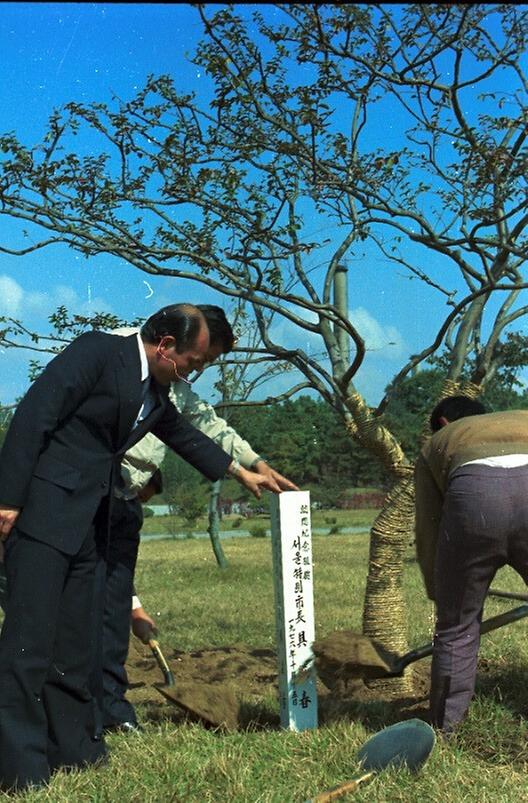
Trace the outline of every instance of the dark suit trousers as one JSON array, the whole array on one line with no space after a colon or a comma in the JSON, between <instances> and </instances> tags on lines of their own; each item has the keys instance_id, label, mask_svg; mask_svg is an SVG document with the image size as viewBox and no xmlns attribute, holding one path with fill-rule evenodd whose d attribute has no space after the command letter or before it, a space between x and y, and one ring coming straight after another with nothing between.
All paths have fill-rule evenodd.
<instances>
[{"instance_id":1,"label":"dark suit trousers","mask_svg":"<svg viewBox=\"0 0 528 803\"><path fill-rule=\"evenodd\" d=\"M435 566L435 579L437 618L434 641L431 684L431 715L433 723L447 732L452 731L465 715L474 691L483 607L488 589L498 569L507 564L512 566L528 585L528 467L496 468L480 465L466 465L455 470L451 476L444 501Z\"/></svg>"},{"instance_id":2,"label":"dark suit trousers","mask_svg":"<svg viewBox=\"0 0 528 803\"><path fill-rule=\"evenodd\" d=\"M95 560L94 534L92 529L77 554L70 557L48 545L33 539L14 528L6 543L6 570L8 585L8 603L0 640L0 783L3 788L23 788L31 784L40 785L48 781L51 772L60 767L80 767L95 763L106 755L104 742L94 740L94 705L88 686L92 647L91 643Z\"/></svg>"},{"instance_id":3,"label":"dark suit trousers","mask_svg":"<svg viewBox=\"0 0 528 803\"><path fill-rule=\"evenodd\" d=\"M7 582L5 574L5 568L3 562L0 565L0 606L4 611L6 606L7 598Z\"/></svg>"},{"instance_id":4,"label":"dark suit trousers","mask_svg":"<svg viewBox=\"0 0 528 803\"><path fill-rule=\"evenodd\" d=\"M141 505L137 499L129 500L113 499L109 539L106 553L99 551L96 575L96 598L101 609L99 615L94 621L97 631L94 635L97 646L91 680L91 687L98 704L98 730L114 726L126 721L136 722L135 710L125 696L128 688L128 680L125 667L129 645L131 610L131 599L133 592L133 582L143 518ZM97 626L97 621L102 621L102 628Z\"/></svg>"}]
</instances>

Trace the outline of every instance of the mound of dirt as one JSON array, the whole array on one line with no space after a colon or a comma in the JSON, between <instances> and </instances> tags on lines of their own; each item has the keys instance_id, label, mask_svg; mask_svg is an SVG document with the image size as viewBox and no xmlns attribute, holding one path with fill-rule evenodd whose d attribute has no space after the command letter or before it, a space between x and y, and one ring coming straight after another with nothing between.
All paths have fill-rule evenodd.
<instances>
[{"instance_id":1,"label":"mound of dirt","mask_svg":"<svg viewBox=\"0 0 528 803\"><path fill-rule=\"evenodd\" d=\"M164 655L175 679L175 685L171 687L164 686L164 678L149 648L132 638L127 668L130 687L128 697L133 704L142 703L147 707L147 719L158 720L168 717L174 721L179 721L186 717L201 722L207 727L235 730L279 727L277 655L272 649L251 648L242 644L201 649L185 652L163 648ZM395 720L419 716L426 717L430 662L421 661L413 672L414 692L404 699L395 699L373 686L369 687L360 677L349 677L343 682L334 684L331 692L318 680L319 723L340 719L356 719L366 713L357 709L357 704L390 700Z\"/></svg>"},{"instance_id":2,"label":"mound of dirt","mask_svg":"<svg viewBox=\"0 0 528 803\"><path fill-rule=\"evenodd\" d=\"M391 672L393 656L379 645L366 636L349 630L340 630L332 633L324 639L315 641L312 648L314 653L316 670L318 675L326 686L331 690L335 689L338 684L357 678L366 679L383 677Z\"/></svg>"}]
</instances>

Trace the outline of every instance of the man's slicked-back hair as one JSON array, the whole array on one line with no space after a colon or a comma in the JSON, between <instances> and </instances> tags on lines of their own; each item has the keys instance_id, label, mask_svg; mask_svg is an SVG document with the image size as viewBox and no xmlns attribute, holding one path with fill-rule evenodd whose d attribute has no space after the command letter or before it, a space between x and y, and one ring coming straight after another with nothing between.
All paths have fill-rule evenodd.
<instances>
[{"instance_id":1,"label":"man's slicked-back hair","mask_svg":"<svg viewBox=\"0 0 528 803\"><path fill-rule=\"evenodd\" d=\"M431 413L430 422L431 430L435 432L439 431L442 426L440 418L444 417L448 422L452 422L461 418L475 415L486 414L487 410L482 403L476 400L465 396L460 395L443 398L436 406Z\"/></svg>"},{"instance_id":2,"label":"man's slicked-back hair","mask_svg":"<svg viewBox=\"0 0 528 803\"><path fill-rule=\"evenodd\" d=\"M200 331L201 325L204 319L203 313L196 306L186 303L180 303L163 307L147 319L140 331L142 339L147 343L156 344L164 337L169 336L174 337L176 353L181 353L193 347Z\"/></svg>"},{"instance_id":3,"label":"man's slicked-back hair","mask_svg":"<svg viewBox=\"0 0 528 803\"><path fill-rule=\"evenodd\" d=\"M234 334L231 326L222 308L215 305L203 305L201 304L197 306L204 316L209 329L210 337L210 345L220 345L224 354L231 351L235 342Z\"/></svg>"}]
</instances>

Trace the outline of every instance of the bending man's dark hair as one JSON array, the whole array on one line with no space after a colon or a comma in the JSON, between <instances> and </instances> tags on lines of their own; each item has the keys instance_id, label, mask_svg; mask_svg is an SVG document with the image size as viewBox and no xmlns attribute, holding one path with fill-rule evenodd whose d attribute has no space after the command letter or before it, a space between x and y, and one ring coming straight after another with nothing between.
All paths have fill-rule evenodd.
<instances>
[{"instance_id":1,"label":"bending man's dark hair","mask_svg":"<svg viewBox=\"0 0 528 803\"><path fill-rule=\"evenodd\" d=\"M482 403L476 400L465 396L460 395L443 398L436 406L431 413L430 421L431 431L436 432L442 428L440 418L445 417L450 423L464 417L488 413L486 409Z\"/></svg>"},{"instance_id":2,"label":"bending man's dark hair","mask_svg":"<svg viewBox=\"0 0 528 803\"><path fill-rule=\"evenodd\" d=\"M170 336L175 339L176 352L181 353L193 347L197 338L204 318L203 314L196 306L186 303L182 303L165 306L148 318L141 328L140 333L143 340L148 343L157 344L163 337Z\"/></svg>"},{"instance_id":3,"label":"bending man's dark hair","mask_svg":"<svg viewBox=\"0 0 528 803\"><path fill-rule=\"evenodd\" d=\"M221 345L223 353L231 351L235 343L235 339L233 331L229 322L226 317L222 308L215 305L203 305L201 304L196 306L203 314L209 329L211 345Z\"/></svg>"}]
</instances>

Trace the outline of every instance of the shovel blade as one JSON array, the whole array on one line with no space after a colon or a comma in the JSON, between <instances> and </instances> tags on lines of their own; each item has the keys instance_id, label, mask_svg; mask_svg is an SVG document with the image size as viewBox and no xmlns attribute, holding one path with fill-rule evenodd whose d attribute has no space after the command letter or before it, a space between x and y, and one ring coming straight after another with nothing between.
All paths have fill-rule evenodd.
<instances>
[{"instance_id":1,"label":"shovel blade","mask_svg":"<svg viewBox=\"0 0 528 803\"><path fill-rule=\"evenodd\" d=\"M404 766L415 772L426 760L431 752L435 742L435 734L432 728L426 723L417 719L406 720L388 727L371 737L363 746L358 753L358 757L365 772L362 776L339 785L310 799L305 803L330 803L346 794L356 791L359 785L368 780L379 771L391 766L396 768Z\"/></svg>"},{"instance_id":2,"label":"shovel blade","mask_svg":"<svg viewBox=\"0 0 528 803\"><path fill-rule=\"evenodd\" d=\"M432 727L420 719L410 719L390 726L377 733L367 741L359 751L358 756L364 770L369 771L378 771L390 767L397 767L406 766L412 771L416 771L425 762L432 750L435 743L435 733Z\"/></svg>"},{"instance_id":3,"label":"shovel blade","mask_svg":"<svg viewBox=\"0 0 528 803\"><path fill-rule=\"evenodd\" d=\"M179 682L176 686L171 688L156 686L157 690L169 701L177 706L185 712L191 720L199 722L209 727L232 731L237 730L239 723L240 703L233 689L227 685L219 684L213 684L197 681L189 681L187 682Z\"/></svg>"}]
</instances>

